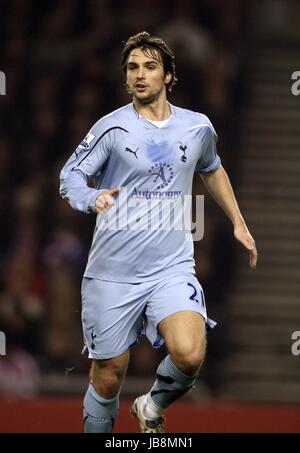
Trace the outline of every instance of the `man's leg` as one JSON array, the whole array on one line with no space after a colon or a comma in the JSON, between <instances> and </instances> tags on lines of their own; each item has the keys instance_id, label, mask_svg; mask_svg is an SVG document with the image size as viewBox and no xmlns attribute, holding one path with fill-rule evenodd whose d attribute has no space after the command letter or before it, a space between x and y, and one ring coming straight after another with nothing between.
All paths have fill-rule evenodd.
<instances>
[{"instance_id":1,"label":"man's leg","mask_svg":"<svg viewBox=\"0 0 300 453\"><path fill-rule=\"evenodd\" d=\"M132 409L133 414L138 417L142 431L147 432L159 432L163 430L163 420L161 416L165 409L172 403L188 391L193 385L204 359L206 346L206 333L205 320L199 313L191 311L179 311L167 317L160 322L158 328L165 341L169 354L162 361L157 369L156 380L153 386L148 394L136 399Z\"/></svg>"},{"instance_id":2,"label":"man's leg","mask_svg":"<svg viewBox=\"0 0 300 453\"><path fill-rule=\"evenodd\" d=\"M93 360L90 375L90 383L84 399L84 433L108 433L112 432L114 423L118 413L119 403L119 393L125 377L129 360L129 351L127 351L116 358L101 360Z\"/></svg>"},{"instance_id":3,"label":"man's leg","mask_svg":"<svg viewBox=\"0 0 300 453\"><path fill-rule=\"evenodd\" d=\"M169 354L162 361L157 369L156 380L149 393L149 406L153 402L156 407L164 410L172 403L188 391L193 385L204 359L206 346L206 334L205 321L199 313L190 311L183 311L172 314L159 323L159 330L165 341Z\"/></svg>"}]
</instances>

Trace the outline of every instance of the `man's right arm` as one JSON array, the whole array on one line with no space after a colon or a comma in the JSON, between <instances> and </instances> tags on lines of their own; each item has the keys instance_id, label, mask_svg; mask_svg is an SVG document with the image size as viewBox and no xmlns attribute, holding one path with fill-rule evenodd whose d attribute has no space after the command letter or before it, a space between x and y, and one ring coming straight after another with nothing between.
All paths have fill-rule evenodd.
<instances>
[{"instance_id":1,"label":"man's right arm","mask_svg":"<svg viewBox=\"0 0 300 453\"><path fill-rule=\"evenodd\" d=\"M88 186L89 180L99 173L104 163L109 156L111 146L109 134L106 134L100 141L97 137L99 133L97 134L97 123L77 148L66 163L60 173L60 194L63 199L67 200L72 207L83 212L88 213L96 212L96 199L105 189L100 190Z\"/></svg>"}]
</instances>

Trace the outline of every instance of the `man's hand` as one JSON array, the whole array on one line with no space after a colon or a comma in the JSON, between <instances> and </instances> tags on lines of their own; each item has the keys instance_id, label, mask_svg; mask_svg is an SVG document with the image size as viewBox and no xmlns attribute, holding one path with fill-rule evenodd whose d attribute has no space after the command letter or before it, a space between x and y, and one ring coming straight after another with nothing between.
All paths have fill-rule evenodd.
<instances>
[{"instance_id":1,"label":"man's hand","mask_svg":"<svg viewBox=\"0 0 300 453\"><path fill-rule=\"evenodd\" d=\"M95 210L97 214L105 212L108 208L114 205L115 205L115 199L112 197L120 192L120 188L115 188L113 189L109 189L101 193L97 198L95 204Z\"/></svg>"},{"instance_id":2,"label":"man's hand","mask_svg":"<svg viewBox=\"0 0 300 453\"><path fill-rule=\"evenodd\" d=\"M239 226L241 227L236 227L234 230L234 235L237 240L242 243L247 250L249 250L249 264L250 268L255 269L256 267L258 255L255 242L249 231L246 226Z\"/></svg>"}]
</instances>

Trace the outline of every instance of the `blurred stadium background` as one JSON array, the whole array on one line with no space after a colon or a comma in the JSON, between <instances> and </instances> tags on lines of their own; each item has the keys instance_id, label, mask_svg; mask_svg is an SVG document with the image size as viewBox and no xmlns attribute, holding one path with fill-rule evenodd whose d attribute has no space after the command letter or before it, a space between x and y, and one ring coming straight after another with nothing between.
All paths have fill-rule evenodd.
<instances>
[{"instance_id":1,"label":"blurred stadium background","mask_svg":"<svg viewBox=\"0 0 300 453\"><path fill-rule=\"evenodd\" d=\"M247 256L233 240L230 223L209 198L205 198L205 239L195 244L197 275L204 288L210 317L218 321L218 328L209 334L207 359L195 389L169 411L168 432L275 432L300 431L300 356L292 354L292 333L300 330L300 209L299 205L300 149L300 96L291 95L292 73L300 69L300 3L287 0L244 1L240 0L152 0L143 4L138 0L44 0L1 0L0 5L0 70L6 74L6 96L0 96L0 185L1 233L0 330L6 334L6 356L0 356L0 432L81 432L81 399L86 389L89 363L81 357L80 284L90 244L95 218L75 212L58 197L59 170L97 118L130 101L124 89L120 66L122 42L132 34L145 30L163 37L175 52L178 82L169 101L181 106L208 114L219 135L218 149L259 250L259 267L254 273L247 268ZM148 389L164 351L153 351L145 340L132 350L131 364L122 395L121 412L116 431L133 431L138 429L128 415L129 398ZM201 184L195 180L195 193L205 193Z\"/></svg>"}]
</instances>

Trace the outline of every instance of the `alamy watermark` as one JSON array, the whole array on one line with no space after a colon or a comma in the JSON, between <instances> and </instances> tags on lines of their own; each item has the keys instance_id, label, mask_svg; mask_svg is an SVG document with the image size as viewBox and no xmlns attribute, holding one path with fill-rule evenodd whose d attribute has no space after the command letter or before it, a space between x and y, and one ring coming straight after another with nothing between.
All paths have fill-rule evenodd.
<instances>
[{"instance_id":1,"label":"alamy watermark","mask_svg":"<svg viewBox=\"0 0 300 453\"><path fill-rule=\"evenodd\" d=\"M6 77L4 72L2 71L0 71L0 95L6 95Z\"/></svg>"},{"instance_id":2,"label":"alamy watermark","mask_svg":"<svg viewBox=\"0 0 300 453\"><path fill-rule=\"evenodd\" d=\"M0 355L6 355L6 336L5 336L4 332L0 331Z\"/></svg>"},{"instance_id":3,"label":"alamy watermark","mask_svg":"<svg viewBox=\"0 0 300 453\"><path fill-rule=\"evenodd\" d=\"M152 190L136 188L129 194L127 188L125 187L121 189L115 206L100 214L97 217L96 227L101 230L130 230L173 231L182 232L185 236L185 240L190 241L200 241L204 235L204 195L195 195L194 200L195 223L192 220L192 195L182 195L180 191Z\"/></svg>"},{"instance_id":4,"label":"alamy watermark","mask_svg":"<svg viewBox=\"0 0 300 453\"><path fill-rule=\"evenodd\" d=\"M296 96L300 95L300 71L294 71L291 76L291 79L294 81L291 86L291 91L294 96Z\"/></svg>"},{"instance_id":5,"label":"alamy watermark","mask_svg":"<svg viewBox=\"0 0 300 453\"><path fill-rule=\"evenodd\" d=\"M294 340L295 340L291 347L291 351L294 356L299 356L300 354L300 331L294 331L291 336L291 339Z\"/></svg>"}]
</instances>

